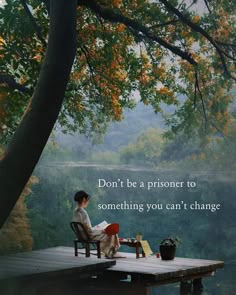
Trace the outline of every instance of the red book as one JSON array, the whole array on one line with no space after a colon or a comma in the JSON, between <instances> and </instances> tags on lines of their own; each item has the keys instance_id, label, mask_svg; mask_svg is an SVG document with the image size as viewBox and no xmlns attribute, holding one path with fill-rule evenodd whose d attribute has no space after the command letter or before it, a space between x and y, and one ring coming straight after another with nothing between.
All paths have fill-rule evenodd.
<instances>
[{"instance_id":1,"label":"red book","mask_svg":"<svg viewBox=\"0 0 236 295\"><path fill-rule=\"evenodd\" d=\"M119 231L119 224L117 223L111 223L113 224L109 224L105 227L107 228L104 228L106 234L109 235L114 235L118 233Z\"/></svg>"}]
</instances>

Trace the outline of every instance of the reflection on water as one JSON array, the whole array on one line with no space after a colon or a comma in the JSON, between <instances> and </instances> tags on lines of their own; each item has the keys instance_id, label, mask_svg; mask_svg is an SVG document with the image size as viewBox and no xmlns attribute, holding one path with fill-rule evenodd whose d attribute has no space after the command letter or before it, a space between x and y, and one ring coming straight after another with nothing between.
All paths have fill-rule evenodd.
<instances>
[{"instance_id":1,"label":"reflection on water","mask_svg":"<svg viewBox=\"0 0 236 295\"><path fill-rule=\"evenodd\" d=\"M203 279L204 289L202 293L202 295L236 295L235 272L236 274L236 265L225 265L224 269L219 269L215 274L215 276ZM151 291L150 295L159 295L163 294L170 295L174 295L179 294L179 283L168 285L152 288Z\"/></svg>"}]
</instances>

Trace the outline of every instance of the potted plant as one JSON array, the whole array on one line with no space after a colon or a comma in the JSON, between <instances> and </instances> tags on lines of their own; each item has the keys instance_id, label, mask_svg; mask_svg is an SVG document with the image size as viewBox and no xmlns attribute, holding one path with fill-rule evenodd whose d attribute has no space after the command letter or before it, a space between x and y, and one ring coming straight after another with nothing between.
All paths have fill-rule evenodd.
<instances>
[{"instance_id":1,"label":"potted plant","mask_svg":"<svg viewBox=\"0 0 236 295\"><path fill-rule=\"evenodd\" d=\"M170 237L168 238L163 240L160 244L160 253L162 260L173 260L175 257L176 249L180 242L180 239L177 237Z\"/></svg>"},{"instance_id":2,"label":"potted plant","mask_svg":"<svg viewBox=\"0 0 236 295\"><path fill-rule=\"evenodd\" d=\"M137 232L136 237L137 242L140 242L142 239L142 232Z\"/></svg>"}]
</instances>

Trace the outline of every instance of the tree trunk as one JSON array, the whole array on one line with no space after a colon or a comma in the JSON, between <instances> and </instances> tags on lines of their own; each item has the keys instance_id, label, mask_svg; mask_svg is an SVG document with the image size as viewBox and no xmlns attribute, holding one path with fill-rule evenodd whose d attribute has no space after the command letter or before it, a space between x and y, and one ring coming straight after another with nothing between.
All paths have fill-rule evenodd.
<instances>
[{"instance_id":1,"label":"tree trunk","mask_svg":"<svg viewBox=\"0 0 236 295\"><path fill-rule=\"evenodd\" d=\"M2 227L18 199L34 169L46 144L60 111L76 50L76 0L51 0L50 15L50 25L48 46L45 58L34 93L25 113L5 153L0 162L0 228Z\"/></svg>"}]
</instances>

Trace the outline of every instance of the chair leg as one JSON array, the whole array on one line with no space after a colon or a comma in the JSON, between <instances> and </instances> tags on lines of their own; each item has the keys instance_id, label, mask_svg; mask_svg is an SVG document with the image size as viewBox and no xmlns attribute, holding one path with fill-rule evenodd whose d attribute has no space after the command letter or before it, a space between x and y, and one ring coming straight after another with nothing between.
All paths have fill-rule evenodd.
<instances>
[{"instance_id":1,"label":"chair leg","mask_svg":"<svg viewBox=\"0 0 236 295\"><path fill-rule=\"evenodd\" d=\"M85 248L86 253L86 257L90 257L90 247L88 243L86 243Z\"/></svg>"},{"instance_id":2,"label":"chair leg","mask_svg":"<svg viewBox=\"0 0 236 295\"><path fill-rule=\"evenodd\" d=\"M139 257L139 246L136 242L135 251L136 249L136 259L140 258Z\"/></svg>"},{"instance_id":3,"label":"chair leg","mask_svg":"<svg viewBox=\"0 0 236 295\"><path fill-rule=\"evenodd\" d=\"M77 256L78 256L78 252L77 241L74 241L74 255Z\"/></svg>"},{"instance_id":4,"label":"chair leg","mask_svg":"<svg viewBox=\"0 0 236 295\"><path fill-rule=\"evenodd\" d=\"M100 258L101 258L101 253L100 242L98 242L97 245L97 257Z\"/></svg>"}]
</instances>

